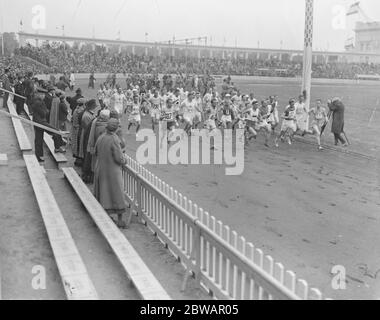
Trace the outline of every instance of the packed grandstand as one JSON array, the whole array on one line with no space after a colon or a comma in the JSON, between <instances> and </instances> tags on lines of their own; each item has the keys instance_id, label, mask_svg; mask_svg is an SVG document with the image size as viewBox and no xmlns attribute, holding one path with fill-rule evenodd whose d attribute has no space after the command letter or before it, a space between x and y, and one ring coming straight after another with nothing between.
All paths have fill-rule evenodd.
<instances>
[{"instance_id":1,"label":"packed grandstand","mask_svg":"<svg viewBox=\"0 0 380 320\"><path fill-rule=\"evenodd\" d=\"M300 77L302 73L302 63L297 61L281 61L277 59L255 60L229 57L228 59L212 58L151 56L139 55L126 52L111 52L104 47L97 47L95 51L88 47L72 47L58 42L56 43L46 43L39 47L28 45L15 49L13 57L1 58L0 63L1 70L9 66L15 76L18 71L28 69L38 74L73 72L78 73L88 73L92 72L99 73L175 74L179 73L184 74L240 75L263 76ZM319 63L313 65L313 78L356 79L358 75L380 75L380 65L371 63Z\"/></svg>"}]
</instances>

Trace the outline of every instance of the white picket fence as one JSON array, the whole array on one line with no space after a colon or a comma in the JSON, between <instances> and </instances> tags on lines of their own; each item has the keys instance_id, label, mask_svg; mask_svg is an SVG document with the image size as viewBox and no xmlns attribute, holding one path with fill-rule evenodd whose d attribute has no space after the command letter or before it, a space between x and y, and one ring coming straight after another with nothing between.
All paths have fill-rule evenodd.
<instances>
[{"instance_id":1,"label":"white picket fence","mask_svg":"<svg viewBox=\"0 0 380 320\"><path fill-rule=\"evenodd\" d=\"M222 299L255 300L288 299L303 299L322 300L322 294L318 289L310 288L306 281L297 278L295 273L285 269L281 263L275 262L271 256L265 255L261 249L257 248L220 221L154 175L127 155L127 165L124 171L124 191L134 210L148 226L176 257L180 259L186 270L182 290L186 288L186 282L190 274L194 275L197 282L215 298Z\"/></svg>"}]
</instances>

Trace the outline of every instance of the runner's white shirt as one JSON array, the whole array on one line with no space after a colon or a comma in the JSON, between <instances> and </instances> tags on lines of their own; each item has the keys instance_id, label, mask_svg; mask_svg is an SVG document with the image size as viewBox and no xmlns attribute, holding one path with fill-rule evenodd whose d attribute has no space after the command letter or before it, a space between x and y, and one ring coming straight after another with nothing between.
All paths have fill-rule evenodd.
<instances>
[{"instance_id":1,"label":"runner's white shirt","mask_svg":"<svg viewBox=\"0 0 380 320\"><path fill-rule=\"evenodd\" d=\"M152 96L149 100L150 103L153 109L160 109L161 103L161 98L160 96L156 97Z\"/></svg>"},{"instance_id":2,"label":"runner's white shirt","mask_svg":"<svg viewBox=\"0 0 380 320\"><path fill-rule=\"evenodd\" d=\"M184 114L194 114L195 111L197 106L197 102L194 100L193 100L190 102L187 98L186 100L182 102L181 107L181 113Z\"/></svg>"},{"instance_id":3,"label":"runner's white shirt","mask_svg":"<svg viewBox=\"0 0 380 320\"><path fill-rule=\"evenodd\" d=\"M125 104L127 100L124 94L125 93L119 93L117 92L113 94L112 98L113 106L118 113L120 114L123 112L124 104Z\"/></svg>"}]
</instances>

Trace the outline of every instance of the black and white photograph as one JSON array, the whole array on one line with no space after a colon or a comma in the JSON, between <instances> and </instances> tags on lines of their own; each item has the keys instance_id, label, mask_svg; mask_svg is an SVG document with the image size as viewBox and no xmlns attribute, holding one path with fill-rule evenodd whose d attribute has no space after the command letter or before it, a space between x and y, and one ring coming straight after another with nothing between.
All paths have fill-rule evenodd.
<instances>
[{"instance_id":1,"label":"black and white photograph","mask_svg":"<svg viewBox=\"0 0 380 320\"><path fill-rule=\"evenodd\" d=\"M0 0L0 300L46 300L51 301L78 300L129 301L130 318L163 319L205 315L236 318L241 317L244 300L380 300L380 2L376 0L143 0Z\"/></svg>"}]
</instances>

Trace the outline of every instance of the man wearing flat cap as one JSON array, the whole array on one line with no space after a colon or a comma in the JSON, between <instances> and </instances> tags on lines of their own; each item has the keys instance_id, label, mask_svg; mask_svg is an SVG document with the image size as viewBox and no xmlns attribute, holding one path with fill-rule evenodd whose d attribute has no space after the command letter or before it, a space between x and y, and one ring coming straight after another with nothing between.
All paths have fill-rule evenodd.
<instances>
[{"instance_id":1,"label":"man wearing flat cap","mask_svg":"<svg viewBox=\"0 0 380 320\"><path fill-rule=\"evenodd\" d=\"M94 175L94 194L96 198L106 211L110 215L116 214L118 218L117 223L119 227L124 228L125 224L122 218L127 208L124 198L122 183L122 167L126 163L120 144L120 140L116 133L119 127L119 120L112 118L107 122L106 131L102 136L100 136L95 146L95 151L96 161Z\"/></svg>"},{"instance_id":2,"label":"man wearing flat cap","mask_svg":"<svg viewBox=\"0 0 380 320\"><path fill-rule=\"evenodd\" d=\"M72 114L78 105L78 100L84 98L82 94L82 91L79 87L76 91L76 95L73 97L67 97L66 100L69 103Z\"/></svg>"}]
</instances>

